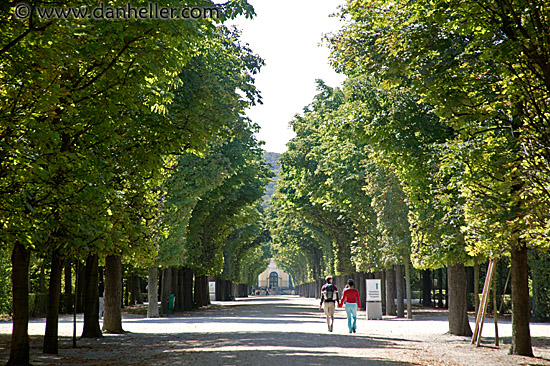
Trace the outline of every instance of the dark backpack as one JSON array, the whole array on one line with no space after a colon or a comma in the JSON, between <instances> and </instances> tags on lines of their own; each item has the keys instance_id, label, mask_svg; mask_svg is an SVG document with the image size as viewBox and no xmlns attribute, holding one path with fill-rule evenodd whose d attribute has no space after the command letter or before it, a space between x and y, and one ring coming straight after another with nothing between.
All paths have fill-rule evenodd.
<instances>
[{"instance_id":1,"label":"dark backpack","mask_svg":"<svg viewBox=\"0 0 550 366\"><path fill-rule=\"evenodd\" d=\"M325 290L324 288L323 294L325 301L333 301L334 289L334 285L331 283L329 283L325 285Z\"/></svg>"}]
</instances>

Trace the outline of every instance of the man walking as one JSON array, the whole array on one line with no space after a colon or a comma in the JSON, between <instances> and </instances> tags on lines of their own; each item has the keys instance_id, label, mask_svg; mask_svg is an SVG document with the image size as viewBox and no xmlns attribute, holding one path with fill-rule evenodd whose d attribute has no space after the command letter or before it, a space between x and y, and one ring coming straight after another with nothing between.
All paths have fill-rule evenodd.
<instances>
[{"instance_id":1,"label":"man walking","mask_svg":"<svg viewBox=\"0 0 550 366\"><path fill-rule=\"evenodd\" d=\"M339 303L339 299L337 287L332 284L332 276L326 276L326 284L323 285L321 289L321 298L320 309L322 308L324 302L324 310L326 317L329 332L333 332L333 326L335 309L335 305Z\"/></svg>"}]
</instances>

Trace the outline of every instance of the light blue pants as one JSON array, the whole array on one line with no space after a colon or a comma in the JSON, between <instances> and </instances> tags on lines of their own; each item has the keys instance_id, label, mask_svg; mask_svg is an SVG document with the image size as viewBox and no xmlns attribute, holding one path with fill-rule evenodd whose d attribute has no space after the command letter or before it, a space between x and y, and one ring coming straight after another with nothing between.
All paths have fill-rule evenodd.
<instances>
[{"instance_id":1,"label":"light blue pants","mask_svg":"<svg viewBox=\"0 0 550 366\"><path fill-rule=\"evenodd\" d=\"M355 328L356 330L356 325L357 313L358 307L356 303L347 303L346 301L345 306L347 316L349 332L351 333Z\"/></svg>"}]
</instances>

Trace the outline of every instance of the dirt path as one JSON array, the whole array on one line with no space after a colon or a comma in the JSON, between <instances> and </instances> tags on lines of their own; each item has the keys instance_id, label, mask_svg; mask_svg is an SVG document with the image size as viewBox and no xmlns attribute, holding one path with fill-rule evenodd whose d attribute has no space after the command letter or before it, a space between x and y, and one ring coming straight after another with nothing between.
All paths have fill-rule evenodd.
<instances>
[{"instance_id":1,"label":"dirt path","mask_svg":"<svg viewBox=\"0 0 550 366\"><path fill-rule=\"evenodd\" d=\"M334 333L327 333L325 320L316 300L293 297L265 297L242 299L228 303L217 303L212 308L166 318L149 319L136 315L126 315L122 325L129 333L122 335L108 335L98 340L79 340L77 349L71 348L72 323L69 318L62 317L60 324L60 356L41 355L41 347L44 319L33 320L28 328L31 338L31 362L35 365L279 365L285 366L338 364L343 365L480 365L550 365L550 324L531 324L531 330L537 358L533 359L508 355L511 332L510 322L505 322L498 328L505 344L499 349L484 347L476 348L470 345L469 339L447 335L447 321L444 313L420 313L412 320L388 318L382 321L366 321L364 312L359 313L358 334L348 334L344 310L338 310ZM0 323L0 362L6 363L9 353L9 335L12 323ZM491 321L484 328L484 343L490 345L493 328ZM82 326L79 322L79 335Z\"/></svg>"}]
</instances>

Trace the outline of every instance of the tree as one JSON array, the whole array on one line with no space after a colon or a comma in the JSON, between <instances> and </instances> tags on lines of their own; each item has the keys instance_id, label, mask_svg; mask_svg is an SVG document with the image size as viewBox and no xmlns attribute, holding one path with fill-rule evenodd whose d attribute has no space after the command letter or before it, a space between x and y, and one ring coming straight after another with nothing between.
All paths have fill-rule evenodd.
<instances>
[{"instance_id":1,"label":"tree","mask_svg":"<svg viewBox=\"0 0 550 366\"><path fill-rule=\"evenodd\" d=\"M486 4L471 2L438 2L427 4L393 3L379 1L371 3L370 12L351 2L344 12L353 19L349 27L333 38L334 56L341 68L356 72L378 71L386 86L411 85L412 89L431 105L446 124L454 128L457 133L447 153L454 165L458 161L466 165L461 180L461 193L468 213L474 206L490 218L491 232L508 239L508 248L514 257L513 266L518 266L517 277L526 274L525 250L528 244L523 234L545 221L540 217L526 225L525 219L532 217L526 203L534 210L545 202L531 187L541 184L540 177L525 179L529 174L525 168L536 154L529 146L543 146L539 127L547 123L539 112L544 109L546 103L538 91L546 89L543 72L545 61L540 57L548 47L540 43L537 31L543 24L548 9L531 4L509 3L497 1ZM526 280L522 276L518 280L514 298L514 323L518 328L518 337L514 336L512 353L531 355L526 308ZM490 246L472 243L473 252L486 251ZM465 156L457 153L457 146L472 148ZM523 200L521 192L527 195L538 195L536 200ZM492 247L489 254L498 256L502 254L497 247ZM363 52L357 52L356 43L359 39L364 46ZM498 206L507 196L511 198L505 206ZM506 228L498 221L515 223ZM484 175L483 185L478 184L480 175ZM478 180L472 179L471 172L476 172ZM535 175L545 169L534 168ZM488 166L490 170L483 172L482 167ZM491 206L489 212L482 210ZM539 155L539 161L546 159Z\"/></svg>"},{"instance_id":2,"label":"tree","mask_svg":"<svg viewBox=\"0 0 550 366\"><path fill-rule=\"evenodd\" d=\"M0 32L6 41L0 51L2 68L0 75L3 105L1 114L3 142L6 148L0 153L2 202L3 244L35 248L37 243L56 245L60 242L68 243L76 236L80 238L77 248L61 248L61 255L90 250L88 246L106 242L99 239L109 227L109 198L116 196L117 178L123 169L111 169L121 166L120 142L130 133L149 132L134 116L139 112L154 110L158 121L172 98L172 91L178 84L177 73L196 51L193 44L214 34L216 29L208 19L189 26L188 21L168 22L79 22L76 26L70 22L43 21L33 16L26 22L5 21ZM14 322L14 342L24 346L11 348L10 363L28 363L28 341L25 317ZM129 141L146 146L164 146L171 153L181 151L183 141L170 131L161 135L173 144L162 144L158 137L159 129L150 132L150 140L136 139ZM247 2L231 2L224 6L224 20L240 13L254 14ZM26 271L28 250L18 250L13 266L23 268L14 272L22 275ZM55 232L71 233L65 240L56 241L47 239ZM149 151L148 159L144 159L145 170L152 170L147 164L162 161ZM94 226L83 231L80 225L89 217L95 217ZM240 73L243 84L253 79L251 73ZM250 86L243 89L247 97L253 97L256 91ZM23 308L17 301L27 301L26 297L17 295L15 307ZM1 17L10 17L11 11L5 7ZM90 251L98 253L104 248L100 245ZM69 226L77 232L57 230ZM256 59L250 58L242 62L252 64ZM78 215L64 215L71 210ZM126 153L137 149L122 149ZM50 246L39 245L46 250Z\"/></svg>"},{"instance_id":3,"label":"tree","mask_svg":"<svg viewBox=\"0 0 550 366\"><path fill-rule=\"evenodd\" d=\"M186 235L185 246L186 251L185 264L194 270L195 278L208 275L221 273L224 265L223 247L231 242L230 234L236 234L259 219L255 206L263 196L265 187L272 175L261 155L261 151L252 133L256 127L252 126L244 131L241 136L218 146L219 150L228 161L230 169L226 173L226 179L218 186L201 196L201 200L194 206ZM199 283L194 296L200 295L200 291L208 291ZM195 298L197 306L205 305L199 296ZM245 239L241 238L240 242L245 245ZM258 230L253 236L260 235Z\"/></svg>"}]
</instances>

